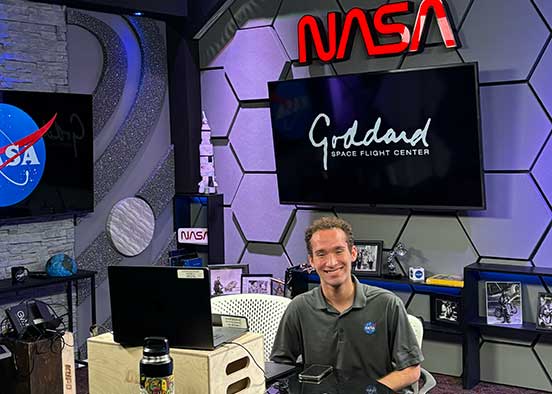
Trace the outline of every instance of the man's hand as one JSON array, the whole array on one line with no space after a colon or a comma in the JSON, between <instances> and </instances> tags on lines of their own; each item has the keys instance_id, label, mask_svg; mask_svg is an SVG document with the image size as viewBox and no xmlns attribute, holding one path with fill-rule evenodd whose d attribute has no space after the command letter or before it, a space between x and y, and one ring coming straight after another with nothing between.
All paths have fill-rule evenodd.
<instances>
[{"instance_id":1,"label":"man's hand","mask_svg":"<svg viewBox=\"0 0 552 394\"><path fill-rule=\"evenodd\" d=\"M402 370L394 371L389 374L378 380L378 382L383 384L389 388L394 391L398 391L418 381L420 377L421 368L419 364L417 365L408 367Z\"/></svg>"}]
</instances>

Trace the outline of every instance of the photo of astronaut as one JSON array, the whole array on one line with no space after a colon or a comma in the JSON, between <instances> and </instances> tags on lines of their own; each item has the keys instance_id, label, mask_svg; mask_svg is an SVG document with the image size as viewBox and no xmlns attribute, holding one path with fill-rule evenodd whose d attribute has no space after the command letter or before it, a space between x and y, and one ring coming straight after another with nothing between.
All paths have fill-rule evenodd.
<instances>
[{"instance_id":1,"label":"photo of astronaut","mask_svg":"<svg viewBox=\"0 0 552 394\"><path fill-rule=\"evenodd\" d=\"M218 265L209 265L211 286L211 295L216 296L234 294L241 294L241 276L248 273L248 265L245 264L241 265L225 265L222 264Z\"/></svg>"},{"instance_id":2,"label":"photo of astronaut","mask_svg":"<svg viewBox=\"0 0 552 394\"><path fill-rule=\"evenodd\" d=\"M538 297L537 314L537 324L536 328L546 330L552 330L552 293L544 293L540 292Z\"/></svg>"},{"instance_id":3,"label":"photo of astronaut","mask_svg":"<svg viewBox=\"0 0 552 394\"><path fill-rule=\"evenodd\" d=\"M434 301L436 302L436 320L444 322L458 323L459 311L459 304L453 300L449 300L438 298Z\"/></svg>"},{"instance_id":4,"label":"photo of astronaut","mask_svg":"<svg viewBox=\"0 0 552 394\"><path fill-rule=\"evenodd\" d=\"M486 291L487 319L487 324L500 325L521 325L523 321L522 316L522 309L521 286L521 282L491 282L485 282Z\"/></svg>"},{"instance_id":5,"label":"photo of astronaut","mask_svg":"<svg viewBox=\"0 0 552 394\"><path fill-rule=\"evenodd\" d=\"M381 275L381 260L383 245L383 241L357 241L355 245L357 249L357 259L353 262L352 271L356 274L362 275L377 276Z\"/></svg>"}]
</instances>

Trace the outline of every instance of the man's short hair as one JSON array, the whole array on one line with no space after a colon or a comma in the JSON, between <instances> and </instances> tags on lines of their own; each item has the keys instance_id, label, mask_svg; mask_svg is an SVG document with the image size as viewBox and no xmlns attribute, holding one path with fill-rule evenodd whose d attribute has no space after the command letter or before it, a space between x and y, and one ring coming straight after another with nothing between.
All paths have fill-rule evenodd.
<instances>
[{"instance_id":1,"label":"man's short hair","mask_svg":"<svg viewBox=\"0 0 552 394\"><path fill-rule=\"evenodd\" d=\"M306 229L305 234L305 241L307 249L308 255L312 256L313 253L311 244L310 242L313 235L318 231L322 230L337 229L341 229L345 233L346 237L346 241L351 252L354 244L354 238L352 230L352 226L346 221L340 218L333 216L329 217L322 217L316 220Z\"/></svg>"}]
</instances>

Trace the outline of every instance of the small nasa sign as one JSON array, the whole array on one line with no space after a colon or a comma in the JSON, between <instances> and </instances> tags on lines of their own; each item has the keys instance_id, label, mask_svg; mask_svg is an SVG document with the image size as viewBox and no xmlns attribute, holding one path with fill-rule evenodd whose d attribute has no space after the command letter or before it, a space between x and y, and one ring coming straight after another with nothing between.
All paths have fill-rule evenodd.
<instances>
[{"instance_id":1,"label":"small nasa sign","mask_svg":"<svg viewBox=\"0 0 552 394\"><path fill-rule=\"evenodd\" d=\"M190 244L207 245L208 243L208 228L179 228L177 232L177 239L178 243L186 244Z\"/></svg>"}]
</instances>

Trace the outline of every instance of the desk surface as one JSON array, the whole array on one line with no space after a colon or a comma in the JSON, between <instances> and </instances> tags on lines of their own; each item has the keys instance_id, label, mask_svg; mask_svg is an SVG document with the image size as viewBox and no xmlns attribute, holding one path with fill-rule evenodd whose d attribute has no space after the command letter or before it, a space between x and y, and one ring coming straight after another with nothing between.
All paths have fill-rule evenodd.
<instances>
[{"instance_id":1,"label":"desk surface","mask_svg":"<svg viewBox=\"0 0 552 394\"><path fill-rule=\"evenodd\" d=\"M318 384L310 383L303 383L298 380L298 373L279 380L267 389L267 393L272 394L394 394L389 388L372 379L357 373L350 373L342 371L335 371L326 377Z\"/></svg>"}]
</instances>

